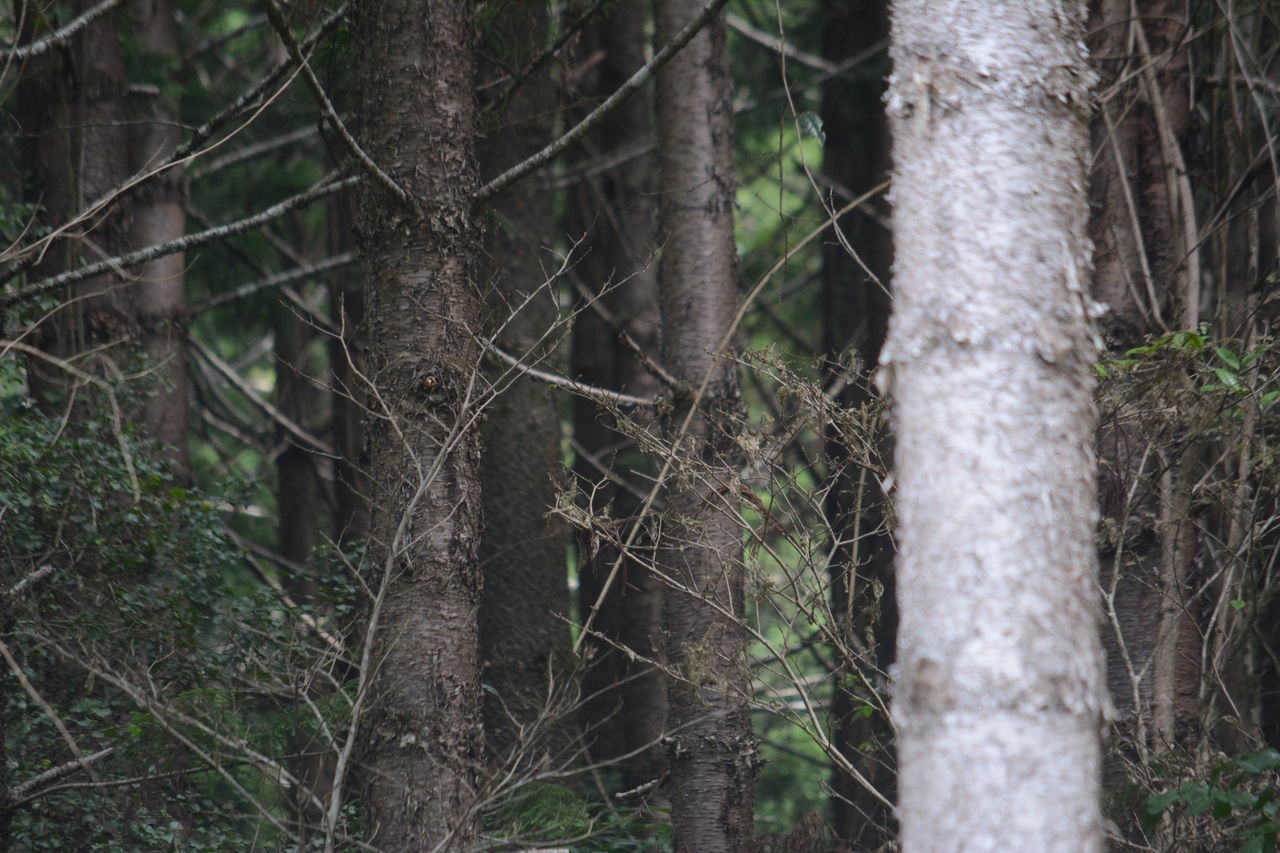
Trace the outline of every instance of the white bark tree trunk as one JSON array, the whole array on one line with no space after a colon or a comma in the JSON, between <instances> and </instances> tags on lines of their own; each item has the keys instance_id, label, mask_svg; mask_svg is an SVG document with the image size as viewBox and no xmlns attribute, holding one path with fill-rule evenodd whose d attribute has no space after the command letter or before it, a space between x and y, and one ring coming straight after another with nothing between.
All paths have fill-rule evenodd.
<instances>
[{"instance_id":1,"label":"white bark tree trunk","mask_svg":"<svg viewBox=\"0 0 1280 853\"><path fill-rule=\"evenodd\" d=\"M897 0L893 7L893 70L889 104L894 140L895 302L880 380L892 397L900 546L898 581L900 621L894 715L899 734L901 839L905 853L1026 850L1069 853L1101 850L1100 736L1106 702L1096 616L1094 413L1091 395L1095 346L1089 318L1086 175L1089 74L1083 44L1085 3L1068 0Z\"/></svg>"}]
</instances>

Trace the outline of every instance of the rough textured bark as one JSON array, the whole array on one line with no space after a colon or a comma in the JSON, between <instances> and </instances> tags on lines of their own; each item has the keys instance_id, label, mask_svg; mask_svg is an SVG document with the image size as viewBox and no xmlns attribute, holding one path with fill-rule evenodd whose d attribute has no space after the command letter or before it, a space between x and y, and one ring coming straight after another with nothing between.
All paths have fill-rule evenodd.
<instances>
[{"instance_id":1,"label":"rough textured bark","mask_svg":"<svg viewBox=\"0 0 1280 853\"><path fill-rule=\"evenodd\" d=\"M573 328L572 375L587 383L643 396L658 392L658 383L622 338L624 332L652 357L658 355L657 216L652 157L636 150L653 142L653 105L646 89L633 97L598 127L582 146L577 166L587 173L571 191L567 204L569 234L585 238L576 274L609 316L589 308L579 314ZM583 726L592 759L606 761L635 753L623 763L623 783L628 790L661 777L666 769L665 753L659 742L666 722L666 685L659 670L644 662L660 655L663 590L656 578L639 561L627 561L601 606L593 626L601 638L586 640ZM638 495L606 478L607 470L640 488L652 465L620 427L616 414L581 396L573 400L574 435L579 447L573 474L591 496L594 513L610 512L610 520L624 527L640 508ZM630 3L615 5L608 17L591 22L583 33L577 58L591 68L583 79L584 111L597 105L644 63L645 4ZM590 533L580 538L579 613L591 612L618 552ZM620 651L621 647L636 652L636 660Z\"/></svg>"},{"instance_id":2,"label":"rough textured bark","mask_svg":"<svg viewBox=\"0 0 1280 853\"><path fill-rule=\"evenodd\" d=\"M661 224L665 243L659 274L664 364L685 387L668 422L667 437L675 439L691 404L697 406L678 448L697 469L675 479L668 490L660 558L665 572L679 588L668 590L666 599L667 661L680 677L670 681L668 749L674 842L676 851L743 851L751 846L756 745L746 708L751 686L746 666L743 597L742 532L737 520L737 469L744 457L736 440L741 418L741 400L731 347L724 347L736 307L736 276L733 226L734 176L732 161L733 124L723 17L718 17L658 76L657 96L661 187ZM659 0L655 7L657 42L665 43L702 9L698 0ZM691 399L694 389L704 389L701 399Z\"/></svg>"},{"instance_id":3,"label":"rough textured bark","mask_svg":"<svg viewBox=\"0 0 1280 853\"><path fill-rule=\"evenodd\" d=\"M567 718L569 634L565 619L569 611L563 523L547 516L556 499L556 475L561 463L559 405L549 386L504 368L488 372L498 394L488 406L482 430L485 450L480 472L485 522L480 554L485 586L480 615L480 637L486 690L484 715L487 744L499 764L521 751L524 761L564 763L572 739ZM503 349L534 365L549 356L557 339L558 283L549 283L546 247L554 243L555 195L528 179L499 194L492 202L485 235L482 276L485 283L489 328ZM540 74L522 84L499 112L488 114L491 123L477 149L483 179L490 179L535 153L550 140L554 101L548 78ZM484 89L484 82L509 79L504 67L520 72L545 41L546 11L540 3L508 5L486 27L485 44L494 61L480 64L482 91L503 92L510 83Z\"/></svg>"},{"instance_id":4,"label":"rough textured bark","mask_svg":"<svg viewBox=\"0 0 1280 853\"><path fill-rule=\"evenodd\" d=\"M364 183L359 220L359 243L365 264L371 376L379 398L369 429L374 494L368 577L376 594L367 628L369 693L367 715L362 724L365 795L372 844L386 851L465 850L476 840L473 801L482 754L477 618L481 584L477 555L480 534L479 439L472 408L478 366L479 296L476 284L476 254L480 236L469 207L476 184L473 143L475 117L472 6L459 0L365 0L356 4L354 26L364 151L422 205L413 211L371 180Z\"/></svg>"},{"instance_id":5,"label":"rough textured bark","mask_svg":"<svg viewBox=\"0 0 1280 853\"><path fill-rule=\"evenodd\" d=\"M831 713L834 744L887 799L894 797L891 724L883 714L861 714L873 691L884 693L889 665L893 664L896 621L892 568L893 542L885 525L884 496L879 479L849 449L864 444L830 427L825 444L830 476L835 480L825 507L834 535L841 540L831 567L831 610L851 652L865 636L874 638L873 660L840 660ZM823 249L823 343L834 376L844 368L857 374L839 399L843 406L857 408L871 401L865 384L875 370L888 321L892 241L883 219L860 211L839 224L857 260L839 240L826 240ZM827 83L823 93L822 116L825 137L822 175L831 182L831 195L839 208L889 177L889 136L882 100L887 62L879 58ZM832 774L832 824L838 836L858 849L874 849L893 837L890 810L849 774L836 767ZM888 33L887 3L877 0L852 3L830 0L824 4L823 56L837 65L879 43ZM867 684L855 678L858 672L871 675ZM886 444L883 434L872 443Z\"/></svg>"},{"instance_id":6,"label":"rough textured bark","mask_svg":"<svg viewBox=\"0 0 1280 853\"><path fill-rule=\"evenodd\" d=\"M141 332L141 350L170 388L144 401L141 416L151 437L165 445L182 481L191 477L187 444L187 369L185 339L185 255L177 252L138 267L132 296ZM185 187L182 169L171 169L141 185L130 197L130 241L136 249L177 239L185 232ZM135 120L129 129L129 169L136 174L170 158L182 139L182 131L159 86L132 86L130 92ZM145 62L155 79L167 82L179 62L180 48L175 12L171 0L132 0L131 11Z\"/></svg>"},{"instance_id":7,"label":"rough textured bark","mask_svg":"<svg viewBox=\"0 0 1280 853\"><path fill-rule=\"evenodd\" d=\"M1060 853L1101 850L1100 731L1105 701L1102 658L1097 635L1092 387L1094 346L1089 320L1085 176L1089 76L1082 45L1086 12L1082 3L973 0L896 0L893 8L889 112L894 141L895 304L880 377L892 400L898 518L899 669L893 709L899 735L899 816L905 853L1023 849Z\"/></svg>"},{"instance_id":8,"label":"rough textured bark","mask_svg":"<svg viewBox=\"0 0 1280 853\"><path fill-rule=\"evenodd\" d=\"M1090 177L1091 204L1090 236L1095 246L1092 295L1110 308L1102 321L1108 349L1118 356L1148 336L1179 325L1178 306L1182 303L1182 319L1189 319L1186 240L1182 239L1180 180L1186 177L1179 147L1190 130L1189 86L1183 3L1172 0L1100 0L1091 5L1090 50L1109 95L1092 123L1094 162ZM1121 735L1112 742L1138 756L1189 742L1198 712L1200 640L1186 589L1194 558L1194 525L1187 513L1192 482L1190 449L1172 448L1155 453L1144 427L1121 412L1104 411L1098 435L1101 509L1113 534L1102 537L1102 584L1108 621L1103 636L1107 657L1107 679ZM1121 755L1108 762L1108 785L1120 784Z\"/></svg>"},{"instance_id":9,"label":"rough textured bark","mask_svg":"<svg viewBox=\"0 0 1280 853\"><path fill-rule=\"evenodd\" d=\"M364 295L358 279L352 275L341 273L330 278L329 301L332 322L342 331L342 337L330 337L329 358L332 393L331 398L333 443L338 456L334 461L334 501L333 538L338 543L362 542L368 537L370 526L370 485L368 481L368 456L365 445L363 413L368 401L367 389L360 378L365 373L367 365L367 341L364 332ZM327 246L331 255L352 250L354 202L350 194L345 193L329 202Z\"/></svg>"},{"instance_id":10,"label":"rough textured bark","mask_svg":"<svg viewBox=\"0 0 1280 853\"><path fill-rule=\"evenodd\" d=\"M73 37L64 49L50 51L31 61L19 78L16 101L23 134L23 158L29 174L28 199L42 205L41 225L57 227L125 178L129 162L125 107L125 74L115 12L100 17ZM115 275L103 275L81 282L66 293L63 307L40 325L34 338L42 349L60 358L71 358L93 347L111 346L103 354L123 362L132 350L116 345L133 339L138 330L130 289ZM31 272L33 279L68 269L83 259L96 260L113 255L126 246L125 220L118 204L90 224L77 227L53 245ZM65 402L58 398L68 379L44 361L33 360L28 367L33 395L52 411L62 411ZM57 23L40 4L18 1L14 12L22 25L18 41L24 44L56 28ZM73 4L73 16L93 4L87 1Z\"/></svg>"}]
</instances>

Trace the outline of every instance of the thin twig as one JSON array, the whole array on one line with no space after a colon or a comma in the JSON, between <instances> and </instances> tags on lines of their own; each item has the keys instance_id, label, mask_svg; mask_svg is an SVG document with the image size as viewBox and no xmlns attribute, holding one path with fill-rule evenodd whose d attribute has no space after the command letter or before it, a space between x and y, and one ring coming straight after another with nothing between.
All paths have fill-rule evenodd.
<instances>
[{"instance_id":1,"label":"thin twig","mask_svg":"<svg viewBox=\"0 0 1280 853\"><path fill-rule=\"evenodd\" d=\"M81 370L66 360L20 341L0 340L0 354L6 354L12 349L48 363L86 383L93 385L105 394L113 413L115 430L113 430L126 469L135 503L141 500L140 483L129 447L123 429L124 423L115 392L110 383L98 377Z\"/></svg>"},{"instance_id":2,"label":"thin twig","mask_svg":"<svg viewBox=\"0 0 1280 853\"><path fill-rule=\"evenodd\" d=\"M255 142L217 158L207 161L200 167L189 172L191 180L197 181L216 173L298 143L309 141L319 135L319 124L309 124L272 138Z\"/></svg>"}]
</instances>

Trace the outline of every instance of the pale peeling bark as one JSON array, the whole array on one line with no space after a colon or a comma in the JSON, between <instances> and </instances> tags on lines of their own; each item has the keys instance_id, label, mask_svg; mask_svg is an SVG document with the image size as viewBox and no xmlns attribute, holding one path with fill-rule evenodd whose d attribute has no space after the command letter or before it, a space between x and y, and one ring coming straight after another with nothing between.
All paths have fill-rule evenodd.
<instances>
[{"instance_id":1,"label":"pale peeling bark","mask_svg":"<svg viewBox=\"0 0 1280 853\"><path fill-rule=\"evenodd\" d=\"M899 0L893 7L893 60L889 107L894 137L895 302L881 380L893 397L900 554L898 569L900 624L894 717L899 730L899 813L906 852L1027 850L1066 853L1101 850L1100 736L1105 700L1097 629L1092 385L1094 346L1089 319L1085 187L1088 81L1083 44L1084 4L1042 0Z\"/></svg>"},{"instance_id":2,"label":"pale peeling bark","mask_svg":"<svg viewBox=\"0 0 1280 853\"><path fill-rule=\"evenodd\" d=\"M675 850L696 853L746 850L751 845L755 744L746 708L751 684L745 661L746 634L736 620L743 618L742 532L736 514L736 472L743 455L736 442L741 404L735 361L719 349L729 330L736 306L732 147L733 131L723 17L715 19L658 77L657 101L661 167L661 219L665 245L659 276L665 367L690 390L706 386L679 452L693 460L695 468L669 489L660 560L677 588L666 593L667 661L680 677L670 682L668 754ZM699 0L660 0L656 6L657 42L664 43L702 10ZM680 400L666 434L674 438L692 400Z\"/></svg>"},{"instance_id":3,"label":"pale peeling bark","mask_svg":"<svg viewBox=\"0 0 1280 853\"><path fill-rule=\"evenodd\" d=\"M355 5L355 30L364 150L422 205L414 212L373 180L364 182L358 237L365 265L370 375L377 393L369 429L373 496L368 582L377 593L369 624L368 712L361 726L370 842L381 851L467 850L476 839L474 805L481 762L480 693L476 619L481 587L477 558L480 528L479 443L471 405L478 361L479 300L475 280L479 233L470 211L477 176L472 151L475 118L472 6L461 0L366 0Z\"/></svg>"}]
</instances>

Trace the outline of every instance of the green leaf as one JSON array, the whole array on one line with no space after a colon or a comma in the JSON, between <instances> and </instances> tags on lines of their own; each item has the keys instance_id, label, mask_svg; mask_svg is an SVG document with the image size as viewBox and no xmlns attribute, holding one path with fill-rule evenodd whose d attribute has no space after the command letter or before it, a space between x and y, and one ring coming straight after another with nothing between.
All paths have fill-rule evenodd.
<instances>
[{"instance_id":1,"label":"green leaf","mask_svg":"<svg viewBox=\"0 0 1280 853\"><path fill-rule=\"evenodd\" d=\"M1264 409L1268 408L1278 399L1280 399L1280 390L1265 393L1260 399L1260 407Z\"/></svg>"},{"instance_id":2,"label":"green leaf","mask_svg":"<svg viewBox=\"0 0 1280 853\"><path fill-rule=\"evenodd\" d=\"M1246 602L1242 600L1236 599L1230 601L1230 605L1233 609L1238 610L1242 610L1246 606Z\"/></svg>"},{"instance_id":3,"label":"green leaf","mask_svg":"<svg viewBox=\"0 0 1280 853\"><path fill-rule=\"evenodd\" d=\"M1239 849L1238 853L1264 853L1263 841L1262 837L1254 837Z\"/></svg>"},{"instance_id":4,"label":"green leaf","mask_svg":"<svg viewBox=\"0 0 1280 853\"><path fill-rule=\"evenodd\" d=\"M1179 799L1179 792L1175 789L1151 796L1146 801L1145 806L1145 810L1148 815L1157 816L1161 815L1174 803Z\"/></svg>"},{"instance_id":5,"label":"green leaf","mask_svg":"<svg viewBox=\"0 0 1280 853\"><path fill-rule=\"evenodd\" d=\"M826 138L822 119L817 113L811 112L804 112L797 118L801 129L804 134L817 139L825 144Z\"/></svg>"},{"instance_id":6,"label":"green leaf","mask_svg":"<svg viewBox=\"0 0 1280 853\"><path fill-rule=\"evenodd\" d=\"M1240 379L1236 374L1224 368L1214 368L1214 373L1224 385L1230 388L1235 388L1240 386Z\"/></svg>"},{"instance_id":7,"label":"green leaf","mask_svg":"<svg viewBox=\"0 0 1280 853\"><path fill-rule=\"evenodd\" d=\"M1273 769L1280 767L1280 752L1274 749L1268 749L1254 754L1242 756L1234 762L1242 769L1251 774L1258 775Z\"/></svg>"},{"instance_id":8,"label":"green leaf","mask_svg":"<svg viewBox=\"0 0 1280 853\"><path fill-rule=\"evenodd\" d=\"M1221 347L1217 347L1214 351L1221 360L1234 370L1239 370L1241 363L1239 358L1235 353L1228 349Z\"/></svg>"}]
</instances>

